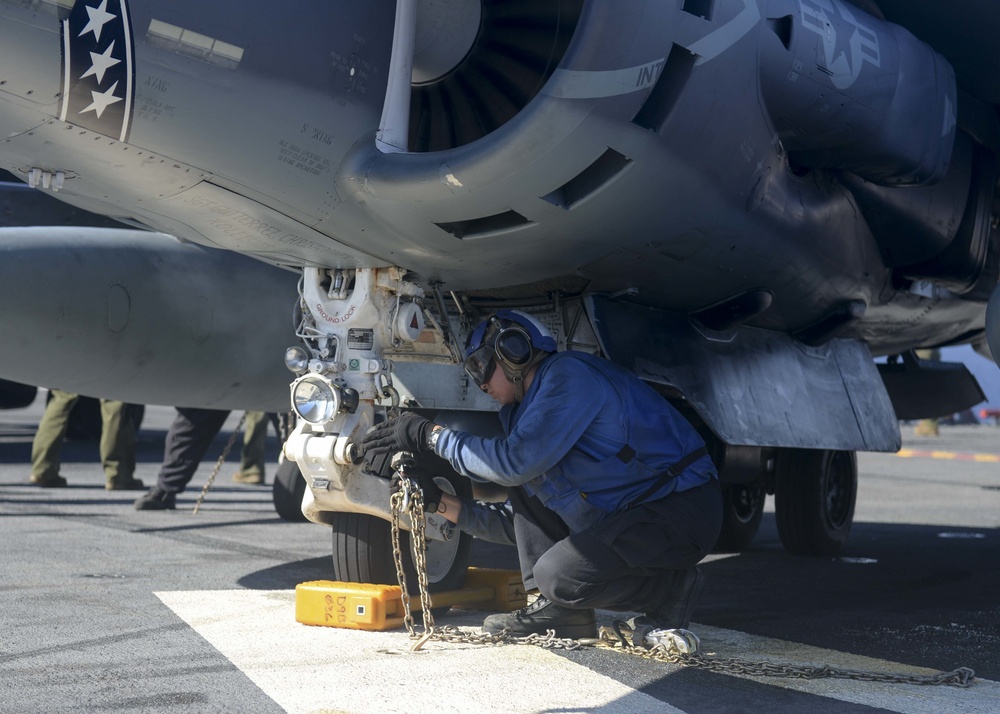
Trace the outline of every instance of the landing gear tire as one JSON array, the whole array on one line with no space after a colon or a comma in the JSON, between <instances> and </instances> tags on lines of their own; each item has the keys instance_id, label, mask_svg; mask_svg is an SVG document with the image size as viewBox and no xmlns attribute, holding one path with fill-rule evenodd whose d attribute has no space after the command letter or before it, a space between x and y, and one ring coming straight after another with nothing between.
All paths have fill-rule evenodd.
<instances>
[{"instance_id":1,"label":"landing gear tire","mask_svg":"<svg viewBox=\"0 0 1000 714\"><path fill-rule=\"evenodd\" d=\"M713 550L717 552L740 552L747 548L753 540L760 526L764 509L766 495L763 485L759 483L732 484L723 488L723 520L720 534Z\"/></svg>"},{"instance_id":2,"label":"landing gear tire","mask_svg":"<svg viewBox=\"0 0 1000 714\"><path fill-rule=\"evenodd\" d=\"M779 536L786 550L794 555L837 555L847 540L853 520L857 491L857 463L855 451L788 449L777 453L775 465L775 511Z\"/></svg>"},{"instance_id":3,"label":"landing gear tire","mask_svg":"<svg viewBox=\"0 0 1000 714\"><path fill-rule=\"evenodd\" d=\"M306 487L306 483L295 460L285 459L278 467L272 486L272 497L275 510L281 519L293 522L307 522L306 518L302 512L302 502Z\"/></svg>"},{"instance_id":4,"label":"landing gear tire","mask_svg":"<svg viewBox=\"0 0 1000 714\"><path fill-rule=\"evenodd\" d=\"M336 512L332 514L332 555L335 580L339 581L397 585L397 578L392 551L390 523L382 518L365 514ZM464 583L470 559L472 536L455 529L449 541L427 540L428 589L432 593L460 588ZM435 467L425 461L424 466L436 473L451 472L434 478L442 489L465 498L471 495L471 482L461 477L449 468ZM408 589L411 594L419 594L417 575L412 560L409 532L400 532L400 542ZM431 610L435 616L444 614L450 607L442 607Z\"/></svg>"}]
</instances>

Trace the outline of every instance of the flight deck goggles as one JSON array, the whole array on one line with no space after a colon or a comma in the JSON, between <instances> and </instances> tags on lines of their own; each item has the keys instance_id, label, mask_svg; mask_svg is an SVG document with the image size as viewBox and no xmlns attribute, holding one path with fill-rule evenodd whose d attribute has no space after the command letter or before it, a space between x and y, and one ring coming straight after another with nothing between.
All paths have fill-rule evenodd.
<instances>
[{"instance_id":1,"label":"flight deck goggles","mask_svg":"<svg viewBox=\"0 0 1000 714\"><path fill-rule=\"evenodd\" d=\"M497 366L497 355L493 340L473 351L465 360L463 366L467 374L479 387L485 391L485 386L491 378Z\"/></svg>"}]
</instances>

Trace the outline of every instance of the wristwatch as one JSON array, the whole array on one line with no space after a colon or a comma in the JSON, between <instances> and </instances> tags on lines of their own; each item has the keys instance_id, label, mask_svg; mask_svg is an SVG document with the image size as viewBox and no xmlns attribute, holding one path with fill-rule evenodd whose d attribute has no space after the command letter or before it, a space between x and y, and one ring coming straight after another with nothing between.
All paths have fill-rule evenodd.
<instances>
[{"instance_id":1,"label":"wristwatch","mask_svg":"<svg viewBox=\"0 0 1000 714\"><path fill-rule=\"evenodd\" d=\"M445 429L442 426L435 424L428 433L426 442L426 446L429 451L436 452L436 446L441 433Z\"/></svg>"}]
</instances>

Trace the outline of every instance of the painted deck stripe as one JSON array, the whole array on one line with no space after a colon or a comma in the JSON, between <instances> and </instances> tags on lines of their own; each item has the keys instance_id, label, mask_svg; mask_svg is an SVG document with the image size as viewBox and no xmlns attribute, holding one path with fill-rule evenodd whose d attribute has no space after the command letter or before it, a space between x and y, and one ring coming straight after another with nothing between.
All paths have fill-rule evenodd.
<instances>
[{"instance_id":1,"label":"painted deck stripe","mask_svg":"<svg viewBox=\"0 0 1000 714\"><path fill-rule=\"evenodd\" d=\"M386 651L408 650L410 642L405 632L366 632L307 626L294 622L294 591L234 591L156 592L159 599L238 668L279 705L291 712L333 711L360 714L400 711L483 712L600 711L604 714L631 714L637 711L678 712L682 711L565 657L534 647L487 647L430 643L419 653L391 654ZM849 680L805 680L733 675L767 685L906 714L937 714L944 711L974 714L994 714L1000 697L1000 683L982 679L969 689L878 683ZM696 624L693 628L701 637L704 651L721 656L802 664L826 663L842 668L927 675L931 671L892 662ZM483 613L471 613L448 617L449 624L476 629ZM664 665L665 675L678 670Z\"/></svg>"},{"instance_id":2,"label":"painted deck stripe","mask_svg":"<svg viewBox=\"0 0 1000 714\"><path fill-rule=\"evenodd\" d=\"M901 458L928 458L937 459L970 461L984 463L1000 463L1000 454L976 453L970 453L943 451L925 451L909 449L901 449L895 455Z\"/></svg>"},{"instance_id":3,"label":"painted deck stripe","mask_svg":"<svg viewBox=\"0 0 1000 714\"><path fill-rule=\"evenodd\" d=\"M643 711L681 712L656 699L541 648L429 644L419 653L387 654L385 650L406 651L411 643L405 631L369 632L301 625L294 620L294 591L237 591L177 592L155 593L162 601L289 713L340 712L355 714L385 714L389 712L425 712L465 714L469 712L572 712L595 711L611 714L632 714ZM481 623L482 613L468 614L466 624Z\"/></svg>"}]
</instances>

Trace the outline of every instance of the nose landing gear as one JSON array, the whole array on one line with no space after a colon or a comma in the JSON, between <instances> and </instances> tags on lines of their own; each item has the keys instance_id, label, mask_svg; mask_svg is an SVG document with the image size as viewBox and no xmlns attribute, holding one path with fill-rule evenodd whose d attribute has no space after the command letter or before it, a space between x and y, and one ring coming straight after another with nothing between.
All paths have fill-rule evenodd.
<instances>
[{"instance_id":1,"label":"nose landing gear","mask_svg":"<svg viewBox=\"0 0 1000 714\"><path fill-rule=\"evenodd\" d=\"M275 506L284 519L298 520L291 511L296 500L304 519L331 527L334 576L336 580L390 584L396 581L390 540L389 473L373 474L364 472L358 445L370 426L383 417L383 407L399 407L392 380L393 358L451 362L457 353L443 315L440 320L426 319L421 301L425 292L397 269L324 270L305 268L300 286L302 320L297 333L303 344L286 351L286 365L298 375L291 387L292 406L299 422L284 446L285 461L275 481ZM431 590L459 588L467 570L472 537L447 527L439 516L428 515L428 561ZM465 496L472 486L441 462L435 466L442 471L442 489Z\"/></svg>"}]
</instances>

